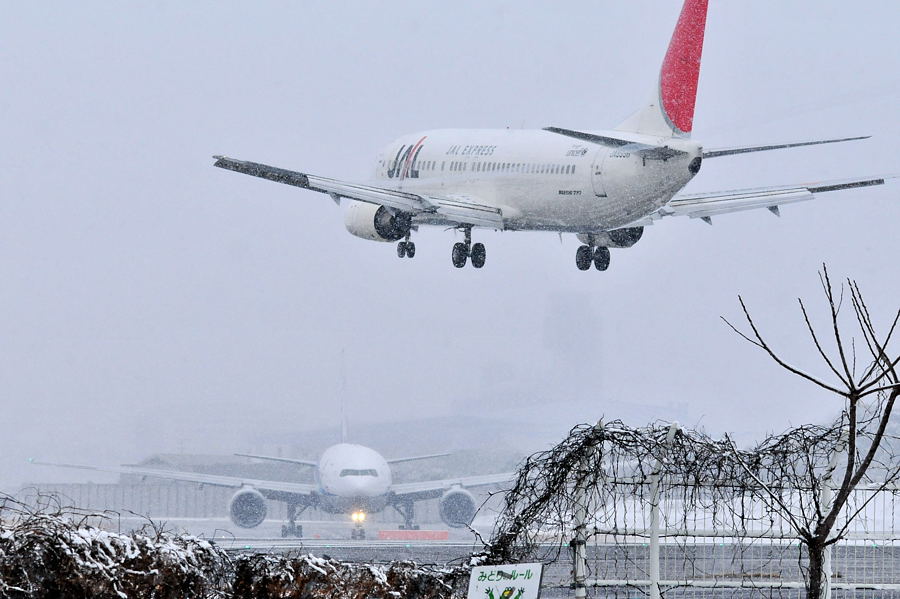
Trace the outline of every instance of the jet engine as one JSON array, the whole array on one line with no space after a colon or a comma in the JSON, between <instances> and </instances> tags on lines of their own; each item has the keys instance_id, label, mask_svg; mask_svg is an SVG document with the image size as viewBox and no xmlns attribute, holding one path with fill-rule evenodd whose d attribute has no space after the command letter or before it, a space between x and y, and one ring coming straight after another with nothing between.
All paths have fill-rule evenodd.
<instances>
[{"instance_id":1,"label":"jet engine","mask_svg":"<svg viewBox=\"0 0 900 599\"><path fill-rule=\"evenodd\" d=\"M627 248L633 246L642 236L644 231L644 227L630 227L597 233L581 233L576 236L581 242L588 245L597 247L620 248Z\"/></svg>"},{"instance_id":2,"label":"jet engine","mask_svg":"<svg viewBox=\"0 0 900 599\"><path fill-rule=\"evenodd\" d=\"M360 201L350 201L344 215L346 229L353 235L367 240L391 242L400 240L409 233L411 226L411 216L401 212L392 212L383 206Z\"/></svg>"},{"instance_id":3,"label":"jet engine","mask_svg":"<svg viewBox=\"0 0 900 599\"><path fill-rule=\"evenodd\" d=\"M229 507L229 512L231 519L234 524L243 528L253 528L259 525L265 518L267 511L266 500L260 492L252 488L244 488L235 493L230 502Z\"/></svg>"},{"instance_id":4,"label":"jet engine","mask_svg":"<svg viewBox=\"0 0 900 599\"><path fill-rule=\"evenodd\" d=\"M439 502L439 511L442 521L447 525L454 528L461 528L470 524L474 517L476 512L475 501L471 493L460 487L454 487L444 493Z\"/></svg>"}]
</instances>

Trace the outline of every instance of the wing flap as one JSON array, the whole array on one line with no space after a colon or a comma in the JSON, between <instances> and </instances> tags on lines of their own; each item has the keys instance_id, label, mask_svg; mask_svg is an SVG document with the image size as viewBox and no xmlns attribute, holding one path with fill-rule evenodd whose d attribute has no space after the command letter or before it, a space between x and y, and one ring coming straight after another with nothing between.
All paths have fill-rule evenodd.
<instances>
[{"instance_id":1,"label":"wing flap","mask_svg":"<svg viewBox=\"0 0 900 599\"><path fill-rule=\"evenodd\" d=\"M671 216L687 216L693 218L709 219L713 216L759 208L767 208L777 214L777 206L813 199L815 194L884 184L886 180L895 176L877 176L871 177L825 181L800 184L692 194L677 195L666 205L648 217L636 221L628 226L643 226L648 225L661 218Z\"/></svg>"},{"instance_id":2,"label":"wing flap","mask_svg":"<svg viewBox=\"0 0 900 599\"><path fill-rule=\"evenodd\" d=\"M725 195L715 194L707 194L689 197L679 200L673 200L667 207L673 211L672 216L685 215L691 218L701 218L764 207L767 208L812 199L813 195L810 191L804 188L795 188L768 192L762 191L751 191Z\"/></svg>"},{"instance_id":3,"label":"wing flap","mask_svg":"<svg viewBox=\"0 0 900 599\"><path fill-rule=\"evenodd\" d=\"M502 211L498 208L477 203L471 199L458 196L440 198L430 198L437 207L436 213L449 221L465 223L481 227L502 230L504 227Z\"/></svg>"}]
</instances>

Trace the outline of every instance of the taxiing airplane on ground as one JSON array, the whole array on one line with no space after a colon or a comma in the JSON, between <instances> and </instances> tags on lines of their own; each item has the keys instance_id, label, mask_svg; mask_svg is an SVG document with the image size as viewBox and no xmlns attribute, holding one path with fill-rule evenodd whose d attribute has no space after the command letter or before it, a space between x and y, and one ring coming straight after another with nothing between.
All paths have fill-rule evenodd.
<instances>
[{"instance_id":1,"label":"taxiing airplane on ground","mask_svg":"<svg viewBox=\"0 0 900 599\"><path fill-rule=\"evenodd\" d=\"M662 66L652 100L613 130L586 130L552 126L537 130L507 130L447 129L418 132L397 139L378 154L374 181L366 183L349 182L215 155L215 166L330 195L337 204L345 204L345 225L350 233L368 240L398 242L397 256L412 258L417 250L410 234L423 224L463 230L465 241L452 246L452 264L461 269L468 261L477 269L486 264L485 244L472 242L472 228L514 231L551 231L576 234L581 243L574 260L580 270L609 268L610 248L629 248L641 238L645 227L667 216L686 216L710 222L717 215L763 207L779 216L779 206L813 198L816 193L883 184L884 177L876 176L707 193L680 193L707 159L752 152L864 139L859 137L753 146L709 149L690 139L707 13L707 0L685 0Z\"/></svg>"},{"instance_id":2,"label":"taxiing airplane on ground","mask_svg":"<svg viewBox=\"0 0 900 599\"><path fill-rule=\"evenodd\" d=\"M302 536L302 526L296 524L297 517L307 508L314 507L327 513L351 515L355 526L351 538L365 538L363 524L367 513L377 513L389 506L397 510L405 519L401 528L415 529L415 502L439 497L439 515L447 526L458 528L470 525L477 509L474 497L467 489L481 486L494 485L513 480L513 473L468 476L419 482L393 484L390 464L441 457L449 454L435 454L387 460L374 450L365 446L341 442L326 449L317 462L288 458L242 454L235 455L259 459L290 463L314 468L315 484L248 479L228 476L128 466L112 468L41 462L35 464L162 478L237 489L229 504L229 515L234 524L243 528L252 528L262 524L267 512L266 499L287 503L288 522L282 529L282 536Z\"/></svg>"}]
</instances>

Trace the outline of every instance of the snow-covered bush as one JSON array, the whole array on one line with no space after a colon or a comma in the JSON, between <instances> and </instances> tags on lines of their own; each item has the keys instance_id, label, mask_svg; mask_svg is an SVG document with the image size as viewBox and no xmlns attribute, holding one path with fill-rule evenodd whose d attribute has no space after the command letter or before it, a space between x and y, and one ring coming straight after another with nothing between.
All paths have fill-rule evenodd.
<instances>
[{"instance_id":1,"label":"snow-covered bush","mask_svg":"<svg viewBox=\"0 0 900 599\"><path fill-rule=\"evenodd\" d=\"M380 566L344 563L310 555L299 556L250 553L232 554L204 539L164 531L150 523L141 530L125 534L111 532L91 523L99 516L72 510L53 509L31 510L11 499L0 497L0 598L64 598L71 599L181 598L316 599L335 598L448 599L464 596L468 567L451 568L423 567L407 561Z\"/></svg>"},{"instance_id":2,"label":"snow-covered bush","mask_svg":"<svg viewBox=\"0 0 900 599\"><path fill-rule=\"evenodd\" d=\"M420 566L410 562L398 562L383 566L369 566L345 563L308 555L294 557L268 554L241 554L234 559L233 596L243 598L316 599L344 598L349 599L387 598L398 599L439 599L465 596L465 587L468 582L468 568L446 569Z\"/></svg>"}]
</instances>

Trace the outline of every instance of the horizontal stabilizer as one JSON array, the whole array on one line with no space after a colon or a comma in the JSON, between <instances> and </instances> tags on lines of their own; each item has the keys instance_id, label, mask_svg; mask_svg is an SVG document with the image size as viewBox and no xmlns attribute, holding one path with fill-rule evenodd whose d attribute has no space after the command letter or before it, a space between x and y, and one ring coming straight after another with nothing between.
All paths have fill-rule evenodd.
<instances>
[{"instance_id":1,"label":"horizontal stabilizer","mask_svg":"<svg viewBox=\"0 0 900 599\"><path fill-rule=\"evenodd\" d=\"M861 140L870 138L872 136L858 136L854 137L820 140L804 141L758 146L738 146L726 148L720 148L704 151L702 155L703 159L725 156L748 153L807 146Z\"/></svg>"},{"instance_id":2,"label":"horizontal stabilizer","mask_svg":"<svg viewBox=\"0 0 900 599\"><path fill-rule=\"evenodd\" d=\"M651 145L619 138L612 137L556 127L544 127L545 131L601 145L621 148L650 160L667 160L673 157L685 154L682 150L673 149L667 145Z\"/></svg>"},{"instance_id":3,"label":"horizontal stabilizer","mask_svg":"<svg viewBox=\"0 0 900 599\"><path fill-rule=\"evenodd\" d=\"M404 457L385 460L390 464L393 464L416 461L435 458L441 457L445 457L451 455L450 453L439 453L437 454L432 454L416 456L408 457Z\"/></svg>"},{"instance_id":4,"label":"horizontal stabilizer","mask_svg":"<svg viewBox=\"0 0 900 599\"><path fill-rule=\"evenodd\" d=\"M262 460L287 463L299 465L316 467L318 462L305 460L289 458L266 456L252 454L238 453L234 453L235 456L252 458Z\"/></svg>"}]
</instances>

